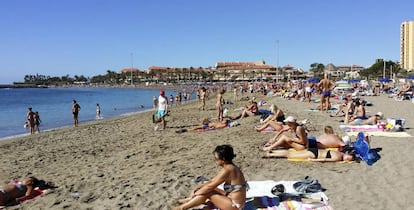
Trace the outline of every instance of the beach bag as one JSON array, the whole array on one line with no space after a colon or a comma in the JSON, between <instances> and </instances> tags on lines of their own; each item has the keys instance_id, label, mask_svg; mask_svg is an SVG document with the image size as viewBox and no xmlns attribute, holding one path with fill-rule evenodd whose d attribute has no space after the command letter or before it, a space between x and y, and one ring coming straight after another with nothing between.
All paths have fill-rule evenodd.
<instances>
[{"instance_id":1,"label":"beach bag","mask_svg":"<svg viewBox=\"0 0 414 210\"><path fill-rule=\"evenodd\" d=\"M380 159L382 157L378 154L377 150L371 149L369 144L368 137L365 136L363 132L359 132L356 140L353 145L354 150L356 154L356 157L361 159L363 160L370 166L372 165Z\"/></svg>"},{"instance_id":2,"label":"beach bag","mask_svg":"<svg viewBox=\"0 0 414 210\"><path fill-rule=\"evenodd\" d=\"M306 176L304 180L299 181L293 184L294 189L298 192L301 193L313 193L320 192L324 190L321 185L318 181L317 179L312 178L308 176Z\"/></svg>"}]
</instances>

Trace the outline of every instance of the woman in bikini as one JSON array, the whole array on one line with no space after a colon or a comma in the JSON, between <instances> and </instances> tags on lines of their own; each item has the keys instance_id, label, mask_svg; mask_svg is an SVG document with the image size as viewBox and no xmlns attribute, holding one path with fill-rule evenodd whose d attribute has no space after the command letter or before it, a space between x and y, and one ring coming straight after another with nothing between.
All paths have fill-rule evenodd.
<instances>
[{"instance_id":1,"label":"woman in bikini","mask_svg":"<svg viewBox=\"0 0 414 210\"><path fill-rule=\"evenodd\" d=\"M208 200L212 202L218 209L235 210L240 210L244 208L246 199L247 183L242 172L232 161L235 156L233 149L230 145L221 145L216 147L213 153L215 158L216 164L222 168L218 174L211 180L193 190L188 198L179 200L181 205L172 209L177 210L189 209L204 203ZM224 182L224 190L217 188L217 187Z\"/></svg>"},{"instance_id":2,"label":"woman in bikini","mask_svg":"<svg viewBox=\"0 0 414 210\"><path fill-rule=\"evenodd\" d=\"M283 157L297 159L305 159L316 162L327 162L346 161L350 161L354 160L354 156L351 154L343 153L338 151L321 149L313 148L308 148L307 150L298 151L278 150L269 152L268 151L264 157L264 158L279 157Z\"/></svg>"},{"instance_id":3,"label":"woman in bikini","mask_svg":"<svg viewBox=\"0 0 414 210\"><path fill-rule=\"evenodd\" d=\"M19 203L36 195L36 191L34 189L37 187L43 187L44 189L51 188L55 188L50 183L46 183L46 182L42 180L38 180L38 179L34 177L30 177L25 180L21 182L17 182L12 184L5 185L1 187L0 188L0 206L9 205L14 205Z\"/></svg>"},{"instance_id":4,"label":"woman in bikini","mask_svg":"<svg viewBox=\"0 0 414 210\"><path fill-rule=\"evenodd\" d=\"M256 128L256 131L260 132L267 128L269 126L270 126L276 131L281 131L279 130L283 129L283 122L285 119L285 117L283 111L279 109L276 105L272 104L270 108L270 111L273 113L263 121L263 125L260 127Z\"/></svg>"},{"instance_id":5,"label":"woman in bikini","mask_svg":"<svg viewBox=\"0 0 414 210\"><path fill-rule=\"evenodd\" d=\"M317 147L317 143L316 140L312 139L308 139L308 137L304 127L298 124L293 116L288 116L284 122L287 123L288 127L281 130L277 133L275 137L270 140L264 145L263 150L266 151L270 151L277 147L292 148L296 149L297 150L303 150L310 147ZM295 136L296 137L291 137L286 135L282 135L285 131L290 131L294 132Z\"/></svg>"}]
</instances>

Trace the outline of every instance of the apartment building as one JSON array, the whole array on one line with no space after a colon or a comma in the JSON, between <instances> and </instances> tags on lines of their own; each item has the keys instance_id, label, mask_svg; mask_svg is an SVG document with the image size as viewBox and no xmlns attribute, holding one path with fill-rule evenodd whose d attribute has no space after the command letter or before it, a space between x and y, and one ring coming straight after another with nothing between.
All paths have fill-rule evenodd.
<instances>
[{"instance_id":1,"label":"apartment building","mask_svg":"<svg viewBox=\"0 0 414 210\"><path fill-rule=\"evenodd\" d=\"M414 70L414 21L406 21L401 24L400 43L401 43L400 50L400 63L402 68L410 71Z\"/></svg>"}]
</instances>

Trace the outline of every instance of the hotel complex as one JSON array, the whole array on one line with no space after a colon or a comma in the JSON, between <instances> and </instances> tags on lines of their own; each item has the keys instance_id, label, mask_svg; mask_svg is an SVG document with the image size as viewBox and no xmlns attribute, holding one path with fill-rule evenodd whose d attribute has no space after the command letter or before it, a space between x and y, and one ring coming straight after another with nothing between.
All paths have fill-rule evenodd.
<instances>
[{"instance_id":1,"label":"hotel complex","mask_svg":"<svg viewBox=\"0 0 414 210\"><path fill-rule=\"evenodd\" d=\"M401 38L400 55L400 60L401 66L402 68L411 71L409 70L414 70L414 21L406 21L401 24L401 35L400 40Z\"/></svg>"}]
</instances>

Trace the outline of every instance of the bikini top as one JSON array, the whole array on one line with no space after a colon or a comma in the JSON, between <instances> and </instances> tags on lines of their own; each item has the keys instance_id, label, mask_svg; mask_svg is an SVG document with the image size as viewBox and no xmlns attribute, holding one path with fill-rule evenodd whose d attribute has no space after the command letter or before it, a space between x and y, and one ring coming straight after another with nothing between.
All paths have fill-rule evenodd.
<instances>
[{"instance_id":1,"label":"bikini top","mask_svg":"<svg viewBox=\"0 0 414 210\"><path fill-rule=\"evenodd\" d=\"M247 183L245 183L241 184L233 185L229 184L225 184L224 183L223 188L226 193L230 193L234 191L239 190L244 187L248 188L248 187Z\"/></svg>"}]
</instances>

